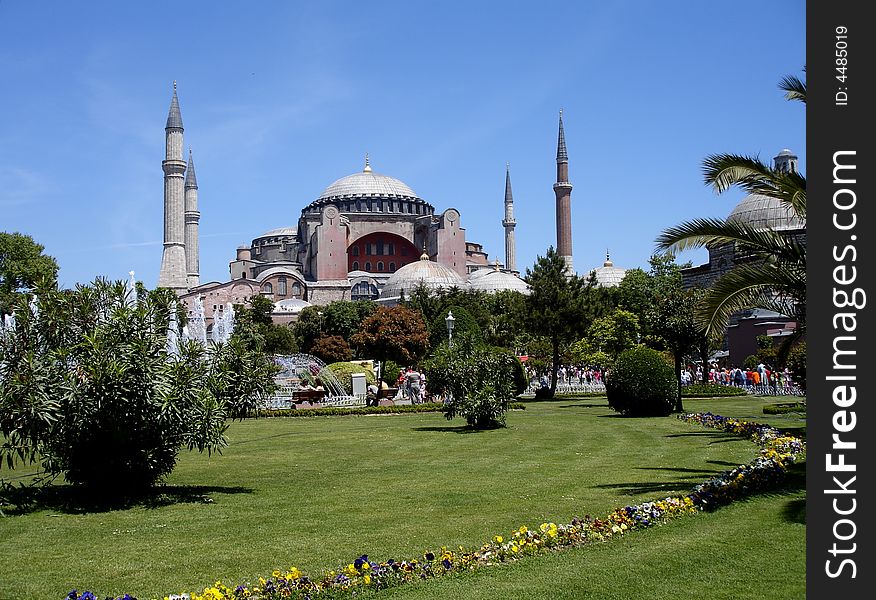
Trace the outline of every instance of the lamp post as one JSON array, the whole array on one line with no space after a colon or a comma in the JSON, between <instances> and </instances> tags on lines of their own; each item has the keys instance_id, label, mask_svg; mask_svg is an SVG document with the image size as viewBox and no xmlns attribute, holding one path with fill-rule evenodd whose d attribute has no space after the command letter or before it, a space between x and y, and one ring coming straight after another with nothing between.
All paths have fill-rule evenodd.
<instances>
[{"instance_id":1,"label":"lamp post","mask_svg":"<svg viewBox=\"0 0 876 600\"><path fill-rule=\"evenodd\" d=\"M448 346L452 348L452 334L454 327L455 319L452 314L452 311L448 311L448 314L445 320L446 325L448 333Z\"/></svg>"}]
</instances>

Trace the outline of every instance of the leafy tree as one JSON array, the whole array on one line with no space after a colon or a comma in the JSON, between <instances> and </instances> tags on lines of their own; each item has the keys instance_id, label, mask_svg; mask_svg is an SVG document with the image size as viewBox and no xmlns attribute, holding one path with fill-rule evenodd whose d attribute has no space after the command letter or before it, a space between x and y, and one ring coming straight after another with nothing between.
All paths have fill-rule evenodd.
<instances>
[{"instance_id":1,"label":"leafy tree","mask_svg":"<svg viewBox=\"0 0 876 600\"><path fill-rule=\"evenodd\" d=\"M285 325L274 324L271 317L274 307L273 302L265 296L257 295L247 299L247 305L235 305L235 323L233 338L239 341L252 350L263 351L270 354L295 354L298 350L298 342L291 328Z\"/></svg>"},{"instance_id":2,"label":"leafy tree","mask_svg":"<svg viewBox=\"0 0 876 600\"><path fill-rule=\"evenodd\" d=\"M352 352L349 345L343 337L335 335L324 335L316 340L316 342L311 346L310 353L328 364L332 363L349 361L352 357Z\"/></svg>"},{"instance_id":3,"label":"leafy tree","mask_svg":"<svg viewBox=\"0 0 876 600\"><path fill-rule=\"evenodd\" d=\"M358 332L364 319L371 315L378 306L375 302L368 300L358 301L334 301L321 308L321 330L324 335L333 336L339 336L349 343L353 335Z\"/></svg>"},{"instance_id":4,"label":"leafy tree","mask_svg":"<svg viewBox=\"0 0 876 600\"><path fill-rule=\"evenodd\" d=\"M525 279L531 287L531 293L525 297L526 317L526 327L531 334L547 336L551 344L551 379L549 397L553 397L556 391L557 379L562 347L581 336L586 327L585 280L575 275L568 276L565 260L550 246L544 256L538 256L533 268L527 268Z\"/></svg>"},{"instance_id":5,"label":"leafy tree","mask_svg":"<svg viewBox=\"0 0 876 600\"><path fill-rule=\"evenodd\" d=\"M800 341L791 348L787 361L787 366L791 374L793 380L805 393L806 389L806 369L807 365L806 346L805 341Z\"/></svg>"},{"instance_id":6,"label":"leafy tree","mask_svg":"<svg viewBox=\"0 0 876 600\"><path fill-rule=\"evenodd\" d=\"M242 418L273 390L273 365L263 356L236 342L206 350L194 342L181 343L179 357L169 356L166 347L170 301L161 291L144 294L135 305L126 300L124 283L99 280L88 286L42 292L35 312L21 298L16 306L16 328L0 336L0 449L0 459L10 468L21 462L39 462L50 476L64 475L69 482L124 495L154 484L172 471L181 447L209 452L222 450L228 418Z\"/></svg>"},{"instance_id":7,"label":"leafy tree","mask_svg":"<svg viewBox=\"0 0 876 600\"><path fill-rule=\"evenodd\" d=\"M729 244L734 244L738 255L747 258L717 280L709 290L697 314L709 334L722 333L731 314L744 309L758 307L770 309L795 319L798 325L795 335L787 337L787 348L804 334L806 319L806 246L804 241L771 229L754 228L747 224L719 219L695 219L664 230L657 240L658 247L672 251ZM773 169L755 157L731 154L717 154L706 157L703 168L705 181L718 195L736 186L751 194L758 194L779 200L791 215L806 219L806 179L798 172ZM779 86L787 92L786 98L805 102L806 85L792 77L786 77Z\"/></svg>"},{"instance_id":8,"label":"leafy tree","mask_svg":"<svg viewBox=\"0 0 876 600\"><path fill-rule=\"evenodd\" d=\"M446 320L448 313L452 312L454 319L453 339L455 340L463 336L469 336L479 344L483 344L483 337L481 329L477 322L468 310L460 306L450 306L440 313L433 321L430 328L430 347L436 348L442 343L447 343L449 334L447 329Z\"/></svg>"},{"instance_id":9,"label":"leafy tree","mask_svg":"<svg viewBox=\"0 0 876 600\"><path fill-rule=\"evenodd\" d=\"M294 324L293 329L297 342L297 344L301 352L309 353L311 348L317 339L323 335L322 316L322 307L314 306L306 306L299 314L298 320Z\"/></svg>"},{"instance_id":10,"label":"leafy tree","mask_svg":"<svg viewBox=\"0 0 876 600\"><path fill-rule=\"evenodd\" d=\"M524 328L525 300L525 295L519 292L511 290L503 290L486 296L486 305L489 318L486 327L482 327L484 340L487 344L506 348L519 354L522 348L520 335Z\"/></svg>"},{"instance_id":11,"label":"leafy tree","mask_svg":"<svg viewBox=\"0 0 876 600\"><path fill-rule=\"evenodd\" d=\"M703 298L703 291L699 289L680 289L676 288L669 291L666 295L659 297L647 315L652 331L664 341L667 349L672 353L677 384L677 394L675 410L679 412L683 411L681 392L681 375L684 356L697 347L706 334L702 325L695 317L695 313Z\"/></svg>"},{"instance_id":12,"label":"leafy tree","mask_svg":"<svg viewBox=\"0 0 876 600\"><path fill-rule=\"evenodd\" d=\"M572 354L575 361L579 363L609 368L615 357L625 350L634 347L639 341L639 318L631 312L621 309L616 309L611 314L594 320L589 327L585 336L573 345Z\"/></svg>"},{"instance_id":13,"label":"leafy tree","mask_svg":"<svg viewBox=\"0 0 876 600\"><path fill-rule=\"evenodd\" d=\"M390 307L381 306L363 321L360 331L352 337L353 345L359 349L360 355L376 357L383 365L388 360L401 364L409 365L417 363L427 353L429 346L428 332L421 313L401 305Z\"/></svg>"},{"instance_id":14,"label":"leafy tree","mask_svg":"<svg viewBox=\"0 0 876 600\"><path fill-rule=\"evenodd\" d=\"M53 257L43 254L44 247L34 241L31 236L15 232L14 233L0 232L0 316L11 313L13 305L22 295L23 291L56 287L58 264Z\"/></svg>"}]
</instances>

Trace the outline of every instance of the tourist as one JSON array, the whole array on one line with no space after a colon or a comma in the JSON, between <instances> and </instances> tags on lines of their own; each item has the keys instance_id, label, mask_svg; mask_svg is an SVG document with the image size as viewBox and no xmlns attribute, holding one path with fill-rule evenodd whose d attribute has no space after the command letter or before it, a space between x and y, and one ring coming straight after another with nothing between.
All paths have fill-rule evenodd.
<instances>
[{"instance_id":1,"label":"tourist","mask_svg":"<svg viewBox=\"0 0 876 600\"><path fill-rule=\"evenodd\" d=\"M412 404L419 404L421 400L420 394L421 390L420 385L420 373L413 368L409 368L405 376L407 381L408 394Z\"/></svg>"}]
</instances>

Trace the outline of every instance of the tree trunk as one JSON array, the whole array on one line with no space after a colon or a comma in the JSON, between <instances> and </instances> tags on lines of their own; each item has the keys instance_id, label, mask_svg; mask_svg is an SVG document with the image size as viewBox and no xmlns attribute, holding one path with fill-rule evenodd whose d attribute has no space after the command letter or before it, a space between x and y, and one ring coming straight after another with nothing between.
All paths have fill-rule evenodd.
<instances>
[{"instance_id":1,"label":"tree trunk","mask_svg":"<svg viewBox=\"0 0 876 600\"><path fill-rule=\"evenodd\" d=\"M559 340L552 340L552 370L551 377L550 398L554 398L556 391L558 374L560 353L559 352Z\"/></svg>"},{"instance_id":2,"label":"tree trunk","mask_svg":"<svg viewBox=\"0 0 876 600\"><path fill-rule=\"evenodd\" d=\"M682 367L681 352L674 352L675 371L677 383L677 397L675 411L678 412L683 412L682 398L681 393L681 371Z\"/></svg>"}]
</instances>

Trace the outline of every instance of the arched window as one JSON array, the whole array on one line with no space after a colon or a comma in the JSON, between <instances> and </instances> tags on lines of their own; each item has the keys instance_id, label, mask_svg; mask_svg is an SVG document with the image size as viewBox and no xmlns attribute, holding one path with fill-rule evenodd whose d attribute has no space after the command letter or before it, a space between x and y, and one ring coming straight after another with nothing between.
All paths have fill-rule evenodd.
<instances>
[{"instance_id":1,"label":"arched window","mask_svg":"<svg viewBox=\"0 0 876 600\"><path fill-rule=\"evenodd\" d=\"M371 264L370 262L366 262L365 265L365 271L370 272L371 270Z\"/></svg>"},{"instance_id":2,"label":"arched window","mask_svg":"<svg viewBox=\"0 0 876 600\"><path fill-rule=\"evenodd\" d=\"M395 272L396 268L396 266L394 262L390 262L389 265L389 271L391 272Z\"/></svg>"},{"instance_id":3,"label":"arched window","mask_svg":"<svg viewBox=\"0 0 876 600\"><path fill-rule=\"evenodd\" d=\"M377 264L377 271L380 272L384 272L384 263L381 261L380 260Z\"/></svg>"},{"instance_id":4,"label":"arched window","mask_svg":"<svg viewBox=\"0 0 876 600\"><path fill-rule=\"evenodd\" d=\"M247 279L247 273L248 272L244 271L242 273L242 279Z\"/></svg>"},{"instance_id":5,"label":"arched window","mask_svg":"<svg viewBox=\"0 0 876 600\"><path fill-rule=\"evenodd\" d=\"M352 270L354 271L359 270L359 265L358 261L354 261L352 264Z\"/></svg>"},{"instance_id":6,"label":"arched window","mask_svg":"<svg viewBox=\"0 0 876 600\"><path fill-rule=\"evenodd\" d=\"M271 294L273 293L273 289L272 284L268 282L269 283L264 283L262 286L262 292L264 293Z\"/></svg>"},{"instance_id":7,"label":"arched window","mask_svg":"<svg viewBox=\"0 0 876 600\"><path fill-rule=\"evenodd\" d=\"M286 277L278 277L278 295L282 296L286 296L287 292L287 281Z\"/></svg>"},{"instance_id":8,"label":"arched window","mask_svg":"<svg viewBox=\"0 0 876 600\"><path fill-rule=\"evenodd\" d=\"M354 285L351 291L351 300L375 300L378 295L377 287L373 283L366 281L361 281Z\"/></svg>"},{"instance_id":9,"label":"arched window","mask_svg":"<svg viewBox=\"0 0 876 600\"><path fill-rule=\"evenodd\" d=\"M294 282L291 289L292 291L292 296L296 298L300 298L302 294L302 289L301 285L297 282Z\"/></svg>"}]
</instances>

